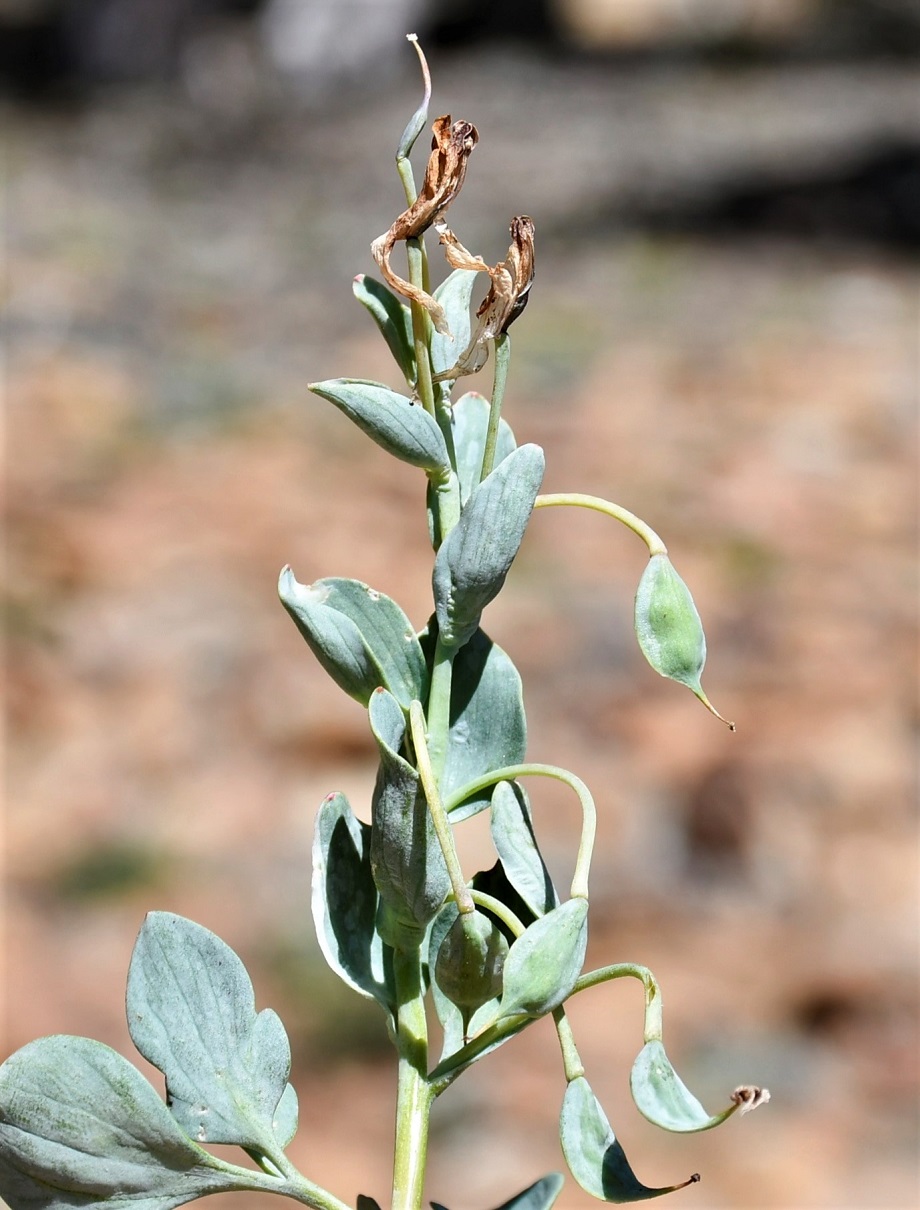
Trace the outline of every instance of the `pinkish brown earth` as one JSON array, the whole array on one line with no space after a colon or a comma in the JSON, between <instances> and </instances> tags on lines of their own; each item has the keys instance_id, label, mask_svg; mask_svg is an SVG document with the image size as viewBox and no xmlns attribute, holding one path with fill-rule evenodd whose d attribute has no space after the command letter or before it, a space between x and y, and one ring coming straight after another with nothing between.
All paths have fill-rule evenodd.
<instances>
[{"instance_id":1,"label":"pinkish brown earth","mask_svg":"<svg viewBox=\"0 0 920 1210\"><path fill-rule=\"evenodd\" d=\"M631 602L644 554L630 534L597 515L559 510L536 514L505 590L484 621L523 673L533 759L569 766L592 786L599 808L589 965L629 959L652 967L664 990L666 1043L679 1071L713 1110L740 1081L768 1084L773 1103L708 1135L662 1135L631 1108L626 1075L643 1038L640 990L618 983L577 998L570 1012L589 1076L642 1180L665 1185L700 1170L702 1183L674 1196L674 1207L906 1210L918 1201L916 528L918 276L914 265L866 247L652 238L602 228L540 239L540 165L499 190L538 222L538 282L518 327L505 412L519 439L546 447L546 491L578 490L612 497L662 532L707 624L709 697L739 728L733 736L681 689L650 672L631 637ZM381 1017L341 986L320 959L309 914L311 819L325 793L341 788L365 818L376 764L364 713L327 681L276 600L275 579L287 561L303 583L328 574L357 577L396 598L421 627L431 607L422 474L394 462L306 389L308 381L341 375L399 381L379 338L350 295L349 275L371 269L366 247L400 208L390 155L410 106L402 93L378 107L278 124L249 149L218 128L211 138L178 110L116 96L67 117L9 112L11 230L8 497L8 720L4 1055L42 1033L86 1033L133 1055L123 1016L124 971L146 909L180 911L216 931L245 958L261 1005L278 1009L292 1036L302 1121L290 1155L306 1174L344 1198L388 1196L395 1068ZM563 1167L556 1127L564 1082L552 1029L542 1022L463 1077L435 1108L429 1194L457 1210L496 1205L541 1174ZM535 817L553 873L563 884L571 871L579 819L568 797L534 785ZM488 209L496 152L451 215L462 239L467 212L488 260L502 255L509 212ZM481 818L459 830L466 868L492 863ZM559 1210L595 1204L568 1180ZM275 1201L233 1194L223 1205L269 1209Z\"/></svg>"}]
</instances>

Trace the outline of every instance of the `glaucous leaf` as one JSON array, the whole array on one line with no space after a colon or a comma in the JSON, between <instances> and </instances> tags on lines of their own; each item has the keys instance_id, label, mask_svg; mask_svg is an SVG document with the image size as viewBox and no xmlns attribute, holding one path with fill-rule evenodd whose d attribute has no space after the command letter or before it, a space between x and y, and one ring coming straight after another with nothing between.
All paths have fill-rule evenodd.
<instances>
[{"instance_id":1,"label":"glaucous leaf","mask_svg":"<svg viewBox=\"0 0 920 1210\"><path fill-rule=\"evenodd\" d=\"M701 677L706 657L706 641L700 617L688 587L676 571L666 553L656 553L651 556L640 580L635 601L635 630L640 647L651 667L662 676L682 683L688 687L710 712L734 730L734 725L720 715L711 704L702 688Z\"/></svg>"},{"instance_id":2,"label":"glaucous leaf","mask_svg":"<svg viewBox=\"0 0 920 1210\"><path fill-rule=\"evenodd\" d=\"M353 291L355 296L369 312L385 340L408 384L414 386L417 374L410 310L387 286L364 274L359 274L353 281Z\"/></svg>"},{"instance_id":3,"label":"glaucous leaf","mask_svg":"<svg viewBox=\"0 0 920 1210\"><path fill-rule=\"evenodd\" d=\"M446 474L450 469L446 444L437 424L422 406L414 406L411 400L380 383L354 379L334 379L309 385L311 391L334 404L380 446L399 459L427 471L439 471Z\"/></svg>"},{"instance_id":4,"label":"glaucous leaf","mask_svg":"<svg viewBox=\"0 0 920 1210\"><path fill-rule=\"evenodd\" d=\"M441 640L449 647L462 646L477 629L482 610L499 592L522 540L543 477L544 457L541 447L530 444L517 448L497 466L484 482L474 489L456 525L443 542L436 557L432 585Z\"/></svg>"},{"instance_id":5,"label":"glaucous leaf","mask_svg":"<svg viewBox=\"0 0 920 1210\"><path fill-rule=\"evenodd\" d=\"M679 1184L662 1188L650 1188L643 1185L632 1171L621 1145L615 1136L603 1110L585 1078L580 1076L568 1084L563 1102L560 1120L560 1138L565 1159L574 1178L585 1191L603 1201L617 1204L648 1200L676 1190L699 1179L698 1174Z\"/></svg>"},{"instance_id":6,"label":"glaucous leaf","mask_svg":"<svg viewBox=\"0 0 920 1210\"><path fill-rule=\"evenodd\" d=\"M406 709L412 700L424 698L428 676L424 655L411 623L402 610L392 599L357 580L334 577L321 579L310 585L299 584L290 567L284 567L279 580L280 599L322 666L344 691L366 706L372 692L381 685L388 689Z\"/></svg>"},{"instance_id":7,"label":"glaucous leaf","mask_svg":"<svg viewBox=\"0 0 920 1210\"><path fill-rule=\"evenodd\" d=\"M449 274L434 292L434 297L444 310L450 334L432 333L430 349L433 375L443 373L455 366L460 356L466 349L470 339L471 329L470 306L472 294L478 273L464 269L456 269Z\"/></svg>"},{"instance_id":8,"label":"glaucous leaf","mask_svg":"<svg viewBox=\"0 0 920 1210\"><path fill-rule=\"evenodd\" d=\"M732 1102L725 1110L710 1116L702 1105L686 1087L672 1066L660 1041L654 1040L645 1044L634 1063L630 1077L631 1092L636 1106L645 1117L656 1125L671 1132L698 1132L716 1127L738 1110L742 1112L769 1099L769 1093L762 1089L741 1087L733 1093Z\"/></svg>"},{"instance_id":9,"label":"glaucous leaf","mask_svg":"<svg viewBox=\"0 0 920 1210\"><path fill-rule=\"evenodd\" d=\"M141 928L130 963L126 998L129 1032L140 1053L165 1075L168 1103L177 1122L190 1137L201 1143L227 1143L271 1152L278 1147L274 1118L288 1079L291 1060L289 1042L279 1017L269 1008L256 1013L253 987L244 966L234 951L210 931L182 917L166 912L151 912ZM291 1126L286 1119L282 1134ZM284 1108L289 1116L290 1100Z\"/></svg>"},{"instance_id":10,"label":"glaucous leaf","mask_svg":"<svg viewBox=\"0 0 920 1210\"><path fill-rule=\"evenodd\" d=\"M520 676L508 655L481 630L477 630L454 658L452 675L449 742L441 786L442 795L447 798L492 770L523 761L526 751L527 732ZM492 788L486 788L451 811L451 821L456 823L477 813L489 805ZM436 634L436 620L432 619L427 632L422 635L422 645L429 657L433 654Z\"/></svg>"},{"instance_id":11,"label":"glaucous leaf","mask_svg":"<svg viewBox=\"0 0 920 1210\"><path fill-rule=\"evenodd\" d=\"M402 932L403 936L385 935L384 940L393 945L417 944L429 922L440 908L450 890L450 881L417 772L399 752L405 736L406 724L403 712L395 698L384 689L377 689L369 701L370 724L381 756L372 802L371 868L381 898L390 910L389 918Z\"/></svg>"},{"instance_id":12,"label":"glaucous leaf","mask_svg":"<svg viewBox=\"0 0 920 1210\"><path fill-rule=\"evenodd\" d=\"M551 1210L564 1183L564 1179L561 1174L551 1173L537 1181L529 1187L502 1204L497 1210ZM431 1202L432 1210L447 1210L439 1203Z\"/></svg>"},{"instance_id":13,"label":"glaucous leaf","mask_svg":"<svg viewBox=\"0 0 920 1210\"><path fill-rule=\"evenodd\" d=\"M572 898L537 920L512 944L504 969L504 989L501 1004L501 1017L507 1017L522 1013L537 1017L551 1012L568 997L583 966L586 952L588 902L582 898Z\"/></svg>"},{"instance_id":14,"label":"glaucous leaf","mask_svg":"<svg viewBox=\"0 0 920 1210\"><path fill-rule=\"evenodd\" d=\"M382 1210L376 1200L366 1195L358 1194L356 1202L356 1210Z\"/></svg>"},{"instance_id":15,"label":"glaucous leaf","mask_svg":"<svg viewBox=\"0 0 920 1210\"><path fill-rule=\"evenodd\" d=\"M456 467L460 483L461 503L465 505L472 491L479 484L490 411L490 402L477 392L467 392L453 406L453 434L456 457ZM495 457L495 466L505 459L517 446L511 429L504 419L500 418Z\"/></svg>"},{"instance_id":16,"label":"glaucous leaf","mask_svg":"<svg viewBox=\"0 0 920 1210\"><path fill-rule=\"evenodd\" d=\"M533 827L529 803L521 786L507 782L500 782L495 786L491 801L490 823L492 839L507 877L518 894L535 916L539 917L558 906L558 899L546 866L540 853Z\"/></svg>"},{"instance_id":17,"label":"glaucous leaf","mask_svg":"<svg viewBox=\"0 0 920 1210\"><path fill-rule=\"evenodd\" d=\"M392 953L382 942L376 930L378 895L371 868L371 827L356 819L344 794L334 792L324 800L316 817L313 850L312 909L319 945L330 967L353 989L377 1001L387 1010L395 1013L395 996L392 980Z\"/></svg>"},{"instance_id":18,"label":"glaucous leaf","mask_svg":"<svg viewBox=\"0 0 920 1210\"><path fill-rule=\"evenodd\" d=\"M109 1210L169 1210L211 1193L259 1187L263 1182L248 1180L246 1171L223 1164L191 1142L149 1083L122 1056L100 1043L79 1037L53 1036L39 1039L13 1054L0 1068L0 1192L11 1210L61 1210L65 1208L105 1206Z\"/></svg>"}]
</instances>

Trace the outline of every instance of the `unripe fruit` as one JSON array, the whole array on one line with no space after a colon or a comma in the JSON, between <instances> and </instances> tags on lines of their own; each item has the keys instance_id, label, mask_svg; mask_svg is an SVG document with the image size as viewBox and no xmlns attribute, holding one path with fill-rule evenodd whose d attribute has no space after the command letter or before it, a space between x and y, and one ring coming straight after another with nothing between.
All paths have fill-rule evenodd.
<instances>
[{"instance_id":1,"label":"unripe fruit","mask_svg":"<svg viewBox=\"0 0 920 1210\"><path fill-rule=\"evenodd\" d=\"M507 940L494 922L482 912L475 910L470 913L461 913L452 924L440 946L435 963L435 978L440 989L447 998L462 1011L465 1032L469 1020L477 1009L501 993L503 969L509 946Z\"/></svg>"},{"instance_id":2,"label":"unripe fruit","mask_svg":"<svg viewBox=\"0 0 920 1210\"><path fill-rule=\"evenodd\" d=\"M734 726L714 709L703 691L700 679L706 657L706 642L700 617L688 588L664 553L652 554L638 586L635 604L635 630L641 650L652 667L661 675L687 685L705 706L733 730Z\"/></svg>"}]
</instances>

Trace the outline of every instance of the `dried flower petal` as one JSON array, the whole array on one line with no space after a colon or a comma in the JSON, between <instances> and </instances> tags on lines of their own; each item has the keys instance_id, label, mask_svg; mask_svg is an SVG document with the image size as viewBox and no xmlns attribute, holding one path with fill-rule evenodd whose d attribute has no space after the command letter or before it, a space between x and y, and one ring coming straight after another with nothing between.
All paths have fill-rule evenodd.
<instances>
[{"instance_id":1,"label":"dried flower petal","mask_svg":"<svg viewBox=\"0 0 920 1210\"><path fill-rule=\"evenodd\" d=\"M478 140L478 132L473 124L462 120L452 123L448 114L434 120L432 148L422 186L414 203L396 219L388 231L376 239L371 246L372 254L388 284L401 295L420 304L428 311L437 330L446 334L447 324L443 308L429 295L395 274L388 263L396 242L416 238L440 219L461 188L465 177L468 159Z\"/></svg>"},{"instance_id":2,"label":"dried flower petal","mask_svg":"<svg viewBox=\"0 0 920 1210\"><path fill-rule=\"evenodd\" d=\"M484 366L488 357L488 342L505 333L526 306L534 276L535 259L534 248L534 223L529 216L515 216L510 225L512 241L505 260L494 267L487 266L484 261L468 252L443 222L435 225L447 259L452 267L487 272L491 278L489 292L477 311L479 323L466 350L461 354L455 366L437 376L435 381L453 379L476 372Z\"/></svg>"}]
</instances>

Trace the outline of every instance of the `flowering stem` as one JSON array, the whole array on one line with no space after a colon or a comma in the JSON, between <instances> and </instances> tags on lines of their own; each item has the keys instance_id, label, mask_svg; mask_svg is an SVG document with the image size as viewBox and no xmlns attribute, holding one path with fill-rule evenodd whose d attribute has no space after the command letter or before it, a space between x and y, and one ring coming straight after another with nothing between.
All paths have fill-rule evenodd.
<instances>
[{"instance_id":1,"label":"flowering stem","mask_svg":"<svg viewBox=\"0 0 920 1210\"><path fill-rule=\"evenodd\" d=\"M454 899L461 914L468 914L474 912L474 902L464 879L450 825L445 812L431 764L425 731L426 722L421 703L414 700L410 705L410 725L417 767L438 841L440 845L451 883Z\"/></svg>"},{"instance_id":2,"label":"flowering stem","mask_svg":"<svg viewBox=\"0 0 920 1210\"><path fill-rule=\"evenodd\" d=\"M574 774L557 766L531 763L508 766L493 771L463 786L448 797L444 804L448 814L471 796L501 781L510 781L523 776L542 776L558 780L569 786L579 798L583 815L582 832L570 892L571 897L588 898L588 876L596 830L596 809L593 798L586 784Z\"/></svg>"},{"instance_id":3,"label":"flowering stem","mask_svg":"<svg viewBox=\"0 0 920 1210\"><path fill-rule=\"evenodd\" d=\"M641 538L648 548L650 556L657 554L667 554L667 548L658 534L640 518L628 510L602 498L580 493L556 493L537 496L534 509L559 506L569 506L586 508L603 513L619 521Z\"/></svg>"},{"instance_id":4,"label":"flowering stem","mask_svg":"<svg viewBox=\"0 0 920 1210\"><path fill-rule=\"evenodd\" d=\"M480 481L484 480L492 471L495 457L501 412L511 350L510 335L501 333L495 340L495 365L493 387Z\"/></svg>"}]
</instances>

